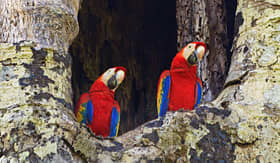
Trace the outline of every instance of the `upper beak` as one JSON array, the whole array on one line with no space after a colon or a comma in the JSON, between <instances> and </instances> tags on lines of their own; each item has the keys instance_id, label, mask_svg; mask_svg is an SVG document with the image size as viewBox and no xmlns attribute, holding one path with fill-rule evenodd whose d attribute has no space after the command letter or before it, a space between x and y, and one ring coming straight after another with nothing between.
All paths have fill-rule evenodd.
<instances>
[{"instance_id":1,"label":"upper beak","mask_svg":"<svg viewBox=\"0 0 280 163\"><path fill-rule=\"evenodd\" d=\"M188 58L188 63L191 65L199 64L198 63L203 57L205 53L205 48L202 46L198 46L194 51Z\"/></svg>"},{"instance_id":2,"label":"upper beak","mask_svg":"<svg viewBox=\"0 0 280 163\"><path fill-rule=\"evenodd\" d=\"M125 75L125 71L121 70L118 70L115 75L116 77L116 81L117 79L118 84L122 83L123 79L124 81Z\"/></svg>"},{"instance_id":3,"label":"upper beak","mask_svg":"<svg viewBox=\"0 0 280 163\"><path fill-rule=\"evenodd\" d=\"M204 46L198 46L195 51L196 51L197 56L199 61L203 58L204 55L206 50Z\"/></svg>"}]
</instances>

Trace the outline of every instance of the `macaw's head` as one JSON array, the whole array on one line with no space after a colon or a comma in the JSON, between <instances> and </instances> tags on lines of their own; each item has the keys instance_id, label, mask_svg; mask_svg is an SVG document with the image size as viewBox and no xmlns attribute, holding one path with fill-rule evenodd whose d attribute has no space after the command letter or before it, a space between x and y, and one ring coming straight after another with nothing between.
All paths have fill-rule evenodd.
<instances>
[{"instance_id":1,"label":"macaw's head","mask_svg":"<svg viewBox=\"0 0 280 163\"><path fill-rule=\"evenodd\" d=\"M122 82L124 80L126 73L126 68L120 66L118 67L114 67L107 70L107 71L103 73L101 79L103 82L110 90L115 91Z\"/></svg>"},{"instance_id":2,"label":"macaw's head","mask_svg":"<svg viewBox=\"0 0 280 163\"><path fill-rule=\"evenodd\" d=\"M206 51L206 47L205 43L201 42L193 42L191 43L190 43L186 46L184 47L182 53L183 51L183 56L188 63L188 64L192 66L193 65L199 64L198 63L203 57Z\"/></svg>"}]
</instances>

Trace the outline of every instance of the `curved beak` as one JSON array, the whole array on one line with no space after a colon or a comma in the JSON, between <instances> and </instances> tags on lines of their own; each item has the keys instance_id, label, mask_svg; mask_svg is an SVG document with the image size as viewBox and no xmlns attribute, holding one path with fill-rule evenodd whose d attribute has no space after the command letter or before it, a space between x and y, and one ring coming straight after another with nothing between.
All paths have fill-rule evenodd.
<instances>
[{"instance_id":1,"label":"curved beak","mask_svg":"<svg viewBox=\"0 0 280 163\"><path fill-rule=\"evenodd\" d=\"M199 61L202 60L203 57L205 53L205 47L203 46L198 46L188 58L188 62L191 66L192 65L198 64Z\"/></svg>"},{"instance_id":2,"label":"curved beak","mask_svg":"<svg viewBox=\"0 0 280 163\"><path fill-rule=\"evenodd\" d=\"M121 69L117 70L115 74L108 80L107 84L109 88L109 89L114 90L116 90L120 84L121 84L125 77L125 71Z\"/></svg>"},{"instance_id":3,"label":"curved beak","mask_svg":"<svg viewBox=\"0 0 280 163\"><path fill-rule=\"evenodd\" d=\"M115 75L116 77L116 81L117 79L118 84L121 84L125 77L125 71L120 69L120 70L117 71Z\"/></svg>"},{"instance_id":4,"label":"curved beak","mask_svg":"<svg viewBox=\"0 0 280 163\"><path fill-rule=\"evenodd\" d=\"M206 51L206 50L205 46L201 46L201 45L197 47L196 50L195 50L199 61L202 60L203 57Z\"/></svg>"}]
</instances>

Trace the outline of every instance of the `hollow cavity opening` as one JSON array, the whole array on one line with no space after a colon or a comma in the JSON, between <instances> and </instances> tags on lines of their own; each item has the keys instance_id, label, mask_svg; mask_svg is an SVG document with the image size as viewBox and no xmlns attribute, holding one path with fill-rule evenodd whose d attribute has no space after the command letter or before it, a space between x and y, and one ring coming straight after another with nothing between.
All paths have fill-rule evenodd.
<instances>
[{"instance_id":1,"label":"hollow cavity opening","mask_svg":"<svg viewBox=\"0 0 280 163\"><path fill-rule=\"evenodd\" d=\"M100 75L110 67L121 65L127 68L127 75L125 80L117 90L115 94L121 108L120 134L132 129L149 120L156 118L156 91L158 79L162 71L169 68L172 59L177 52L176 45L177 32L176 21L176 1L160 1L140 0L125 0L121 1L103 0L92 0L88 1L83 1L79 14L80 33L70 48L70 52L73 56L73 80L74 100L76 103L81 93L88 91L91 85L97 78Z\"/></svg>"}]
</instances>

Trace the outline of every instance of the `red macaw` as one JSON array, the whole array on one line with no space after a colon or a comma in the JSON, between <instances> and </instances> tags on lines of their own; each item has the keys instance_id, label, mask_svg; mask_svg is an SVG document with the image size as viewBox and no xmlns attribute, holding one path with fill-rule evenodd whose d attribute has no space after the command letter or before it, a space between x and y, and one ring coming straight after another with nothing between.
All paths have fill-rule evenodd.
<instances>
[{"instance_id":1,"label":"red macaw","mask_svg":"<svg viewBox=\"0 0 280 163\"><path fill-rule=\"evenodd\" d=\"M157 100L157 109L159 117L164 117L168 109L169 110L175 111L183 108L186 110L192 110L200 103L202 94L202 85L201 81L197 75L197 64L203 57L205 53L206 49L206 45L202 42L193 42L185 46L181 51L177 53L173 60L171 64L171 69L163 71L161 75L158 83Z\"/></svg>"},{"instance_id":2,"label":"red macaw","mask_svg":"<svg viewBox=\"0 0 280 163\"><path fill-rule=\"evenodd\" d=\"M78 122L86 124L92 131L94 133L101 136L106 137L113 137L117 136L119 127L120 119L120 108L118 102L114 98L114 93L115 91L125 78L126 73L126 69L123 67L114 67L109 69L98 78L93 84L90 89L89 93L83 93L80 97L75 109L75 115Z\"/></svg>"}]
</instances>

